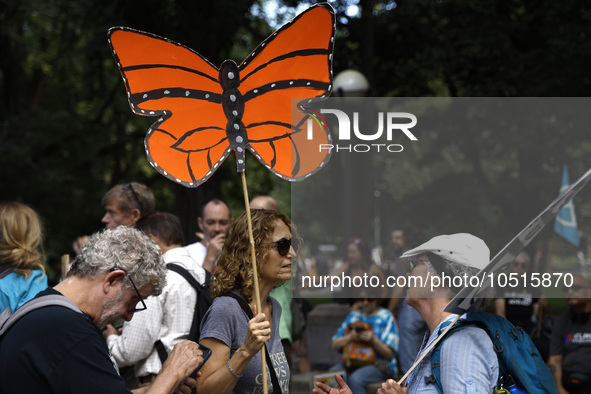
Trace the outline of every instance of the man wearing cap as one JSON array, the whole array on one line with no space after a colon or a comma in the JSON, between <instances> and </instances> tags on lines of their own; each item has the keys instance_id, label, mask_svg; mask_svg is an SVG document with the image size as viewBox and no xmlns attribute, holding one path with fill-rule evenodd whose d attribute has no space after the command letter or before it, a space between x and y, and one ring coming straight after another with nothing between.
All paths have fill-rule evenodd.
<instances>
[{"instance_id":1,"label":"man wearing cap","mask_svg":"<svg viewBox=\"0 0 591 394\"><path fill-rule=\"evenodd\" d=\"M383 383L378 393L438 393L432 369L430 347L444 331L459 316L444 311L445 307L463 285L455 288L450 281L436 280L443 277L471 277L488 265L490 255L488 247L482 240L470 234L462 233L435 237L426 243L404 253L401 257L408 262L407 283L409 288L407 293L406 302L418 311L427 324L429 330L426 334L418 356L426 355L412 370L407 379L407 387L402 387L392 380ZM497 381L499 368L496 354L491 340L486 332L480 328L469 326L449 337L441 347L440 371L441 385L444 393L492 393ZM315 393L343 394L350 392L343 386L340 391L320 384L318 389L314 389Z\"/></svg>"}]
</instances>

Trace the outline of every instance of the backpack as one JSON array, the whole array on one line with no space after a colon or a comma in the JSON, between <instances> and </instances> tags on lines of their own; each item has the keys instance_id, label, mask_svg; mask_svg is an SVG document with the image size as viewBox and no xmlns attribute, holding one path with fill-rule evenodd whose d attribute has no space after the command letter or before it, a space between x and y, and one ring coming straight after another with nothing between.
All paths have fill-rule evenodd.
<instances>
[{"instance_id":1,"label":"backpack","mask_svg":"<svg viewBox=\"0 0 591 394\"><path fill-rule=\"evenodd\" d=\"M515 326L507 320L499 316L483 312L467 312L467 318L459 320L448 332L435 347L432 354L432 371L431 382L435 384L439 393L443 393L440 375L440 353L442 345L451 335L467 327L474 326L481 328L488 334L492 341L494 349L497 355L499 367L499 375L495 391L502 392L502 379L508 379L508 374L520 388L524 389L529 393L557 393L555 382L552 375L529 336L521 327Z\"/></svg>"},{"instance_id":2,"label":"backpack","mask_svg":"<svg viewBox=\"0 0 591 394\"><path fill-rule=\"evenodd\" d=\"M30 312L47 306L61 306L66 307L79 313L83 313L81 311L75 303L63 295L51 294L49 295L41 296L33 299L27 302L11 314L9 306L3 310L0 316L0 338L21 318Z\"/></svg>"},{"instance_id":3,"label":"backpack","mask_svg":"<svg viewBox=\"0 0 591 394\"><path fill-rule=\"evenodd\" d=\"M200 324L212 303L212 299L209 290L209 285L211 274L205 269L206 275L205 283L201 284L185 269L179 265L172 263L168 263L166 268L177 273L185 278L197 292L197 300L188 339L198 343L200 336ZM155 345L162 363L163 364L167 357L168 353L163 344L159 339L155 344Z\"/></svg>"}]
</instances>

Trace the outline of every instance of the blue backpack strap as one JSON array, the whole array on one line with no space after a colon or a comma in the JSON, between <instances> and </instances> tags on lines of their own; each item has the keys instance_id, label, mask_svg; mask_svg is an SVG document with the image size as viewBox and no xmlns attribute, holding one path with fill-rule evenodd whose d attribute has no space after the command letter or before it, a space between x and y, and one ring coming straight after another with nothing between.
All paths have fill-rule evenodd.
<instances>
[{"instance_id":1,"label":"blue backpack strap","mask_svg":"<svg viewBox=\"0 0 591 394\"><path fill-rule=\"evenodd\" d=\"M468 326L463 319L458 321L454 325L437 344L432 351L431 360L431 364L432 374L425 378L425 384L434 384L437 390L441 394L443 394L443 390L441 380L440 360L441 356L441 349L444 342L454 333L461 330L464 326ZM439 330L439 336L451 322L451 321L442 324Z\"/></svg>"}]
</instances>

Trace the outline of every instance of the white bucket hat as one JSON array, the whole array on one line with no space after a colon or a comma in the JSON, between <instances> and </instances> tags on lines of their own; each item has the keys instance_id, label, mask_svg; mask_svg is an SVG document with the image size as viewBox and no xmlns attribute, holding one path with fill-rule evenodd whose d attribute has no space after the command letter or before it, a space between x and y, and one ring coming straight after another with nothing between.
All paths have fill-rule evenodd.
<instances>
[{"instance_id":1,"label":"white bucket hat","mask_svg":"<svg viewBox=\"0 0 591 394\"><path fill-rule=\"evenodd\" d=\"M430 252L446 260L482 270L490 263L490 253L489 249L483 240L470 234L464 233L436 236L427 242L419 246L404 253L400 258L412 257L424 253Z\"/></svg>"}]
</instances>

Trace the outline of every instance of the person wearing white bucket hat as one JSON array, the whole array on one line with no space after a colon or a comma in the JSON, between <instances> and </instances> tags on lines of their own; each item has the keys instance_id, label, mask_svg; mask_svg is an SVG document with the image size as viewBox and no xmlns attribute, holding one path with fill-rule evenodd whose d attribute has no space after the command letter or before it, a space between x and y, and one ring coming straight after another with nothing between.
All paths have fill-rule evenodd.
<instances>
[{"instance_id":1,"label":"person wearing white bucket hat","mask_svg":"<svg viewBox=\"0 0 591 394\"><path fill-rule=\"evenodd\" d=\"M408 376L406 388L391 380L386 381L378 391L379 394L394 393L437 393L431 361L431 346L459 316L443 311L446 305L464 285L465 281L454 281L453 278L469 278L475 275L489 263L490 254L489 249L481 239L470 234L460 233L438 236L419 246L404 253L400 258L407 260L409 267L407 275L408 290L406 299L407 303L417 310L426 322L429 329L416 360L420 360ZM499 371L499 365L492 341L484 330L471 326L456 333L444 342L441 349L440 368L441 385L444 393L492 393L496 384ZM340 389L332 389L320 383L314 393L347 394L347 386L342 381ZM421 361L422 353L427 353Z\"/></svg>"},{"instance_id":2,"label":"person wearing white bucket hat","mask_svg":"<svg viewBox=\"0 0 591 394\"><path fill-rule=\"evenodd\" d=\"M455 263L469 267L475 268L479 271L489 265L490 253L489 249L483 240L470 234L464 233L436 236L427 242L413 249L407 251L401 256L402 258L414 256L424 253L432 253L450 262Z\"/></svg>"}]
</instances>

